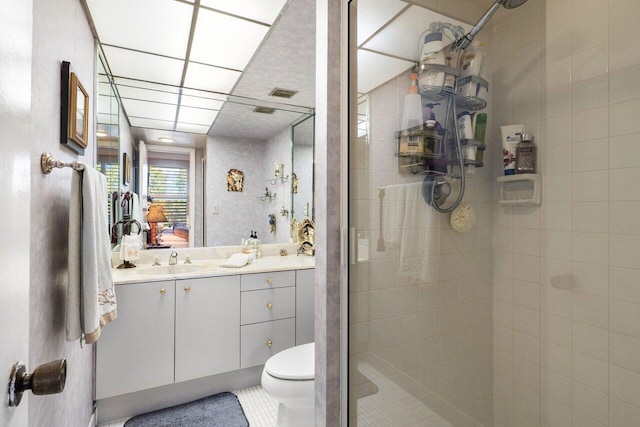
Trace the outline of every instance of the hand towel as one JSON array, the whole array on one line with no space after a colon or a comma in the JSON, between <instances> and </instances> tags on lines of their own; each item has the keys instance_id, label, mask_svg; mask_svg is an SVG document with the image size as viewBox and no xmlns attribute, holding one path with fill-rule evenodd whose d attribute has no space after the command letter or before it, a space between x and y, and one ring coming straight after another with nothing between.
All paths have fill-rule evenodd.
<instances>
[{"instance_id":1,"label":"hand towel","mask_svg":"<svg viewBox=\"0 0 640 427\"><path fill-rule=\"evenodd\" d=\"M239 254L234 254L228 259L219 265L220 267L224 267L239 268L244 266L248 264L251 260L251 254L245 254L237 253Z\"/></svg>"},{"instance_id":2,"label":"hand towel","mask_svg":"<svg viewBox=\"0 0 640 427\"><path fill-rule=\"evenodd\" d=\"M140 198L135 192L131 192L131 202L132 206L131 211L131 221L135 220L139 223L141 228L146 221L143 217L142 207L140 203ZM142 248L144 244L143 239L144 233L140 232L138 235L138 226L132 226L132 235L135 234L140 242L140 248Z\"/></svg>"},{"instance_id":3,"label":"hand towel","mask_svg":"<svg viewBox=\"0 0 640 427\"><path fill-rule=\"evenodd\" d=\"M138 234L134 234L130 235L126 235L122 236L120 248L120 256L121 260L126 261L134 261L139 259L139 252L142 248L142 245L140 237Z\"/></svg>"},{"instance_id":4,"label":"hand towel","mask_svg":"<svg viewBox=\"0 0 640 427\"><path fill-rule=\"evenodd\" d=\"M84 337L85 343L93 343L99 338L102 327L117 317L117 308L115 291L111 271L111 248L108 230L106 176L87 166L82 172L72 173L71 196L69 212L69 240L68 261L69 277L66 308L66 340L71 341Z\"/></svg>"}]
</instances>

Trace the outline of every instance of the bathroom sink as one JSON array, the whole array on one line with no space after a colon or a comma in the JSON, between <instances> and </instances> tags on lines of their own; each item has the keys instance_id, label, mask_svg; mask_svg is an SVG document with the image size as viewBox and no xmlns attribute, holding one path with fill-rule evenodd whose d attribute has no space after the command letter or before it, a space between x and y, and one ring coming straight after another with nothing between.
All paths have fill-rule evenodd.
<instances>
[{"instance_id":1,"label":"bathroom sink","mask_svg":"<svg viewBox=\"0 0 640 427\"><path fill-rule=\"evenodd\" d=\"M197 272L212 267L207 265L189 264L177 264L179 265L174 265L156 266L145 268L138 270L138 274L153 275L169 275L185 273Z\"/></svg>"}]
</instances>

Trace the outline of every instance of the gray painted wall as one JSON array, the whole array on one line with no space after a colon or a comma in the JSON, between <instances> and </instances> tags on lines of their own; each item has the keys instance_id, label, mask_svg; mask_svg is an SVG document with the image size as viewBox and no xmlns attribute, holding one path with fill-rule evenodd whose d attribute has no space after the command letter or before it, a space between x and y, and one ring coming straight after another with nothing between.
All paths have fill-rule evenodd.
<instances>
[{"instance_id":1,"label":"gray painted wall","mask_svg":"<svg viewBox=\"0 0 640 427\"><path fill-rule=\"evenodd\" d=\"M92 414L92 363L93 346L80 347L79 342L65 342L65 305L67 281L67 258L68 210L72 169L55 170L48 176L40 172L40 156L42 152L50 151L56 159L66 161L78 160L90 166L94 165L94 149L91 145L84 156L79 156L59 143L60 97L60 66L62 60L70 61L90 97L94 99L95 52L93 37L80 2L76 0L34 0L33 5L32 121L31 225L25 236L31 235L30 260L30 352L28 366L32 371L37 365L61 358L67 358L68 368L66 387L61 395L29 397L29 425L34 427L45 426L86 427ZM89 118L90 140L94 139L93 108L91 104Z\"/></svg>"},{"instance_id":2,"label":"gray painted wall","mask_svg":"<svg viewBox=\"0 0 640 427\"><path fill-rule=\"evenodd\" d=\"M273 163L284 163L285 175L290 174L291 167L290 154L290 129L288 128L268 141L257 141L215 137L208 137L207 146L205 211L206 215L206 246L239 245L242 239L248 238L251 230L256 230L262 243L289 242L288 220L279 215L284 200L285 206L290 210L290 183L272 185L268 180L274 176ZM227 192L227 173L232 167L244 171L244 188L242 192ZM276 213L277 228L275 234L269 232L268 213ZM258 198L264 194L266 188L277 194L276 199L271 202L263 201ZM218 206L219 214L212 214L214 204Z\"/></svg>"}]
</instances>

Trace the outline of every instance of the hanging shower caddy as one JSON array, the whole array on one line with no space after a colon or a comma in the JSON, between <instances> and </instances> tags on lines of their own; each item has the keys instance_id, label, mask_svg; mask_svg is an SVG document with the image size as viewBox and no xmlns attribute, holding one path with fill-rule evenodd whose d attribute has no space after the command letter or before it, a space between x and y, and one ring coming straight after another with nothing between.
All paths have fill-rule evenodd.
<instances>
[{"instance_id":1,"label":"hanging shower caddy","mask_svg":"<svg viewBox=\"0 0 640 427\"><path fill-rule=\"evenodd\" d=\"M432 106L428 111L436 105L442 105L440 118L444 117L444 121L438 122L433 115L423 118L422 125L398 131L395 136L398 144L397 157L401 158L400 167L414 173L426 174L423 185L423 195L426 202L440 212L450 212L458 206L462 199L465 187L465 176L469 168L483 167L483 153L486 148L484 142L473 139L473 132L462 139L458 123L458 113L467 114L485 109L488 104L484 98L487 93L489 85L487 81L476 75L461 77L461 55L464 50L459 47L459 41L465 37L463 28L449 23L435 22L420 36L420 41L434 41L439 42L446 37L450 42L425 60L421 44L420 61L414 70L418 75L418 91L422 99L422 105ZM447 201L454 191L458 191L454 202ZM414 151L406 150L409 142L414 142ZM431 61L435 57L437 62L445 61L445 65Z\"/></svg>"}]
</instances>

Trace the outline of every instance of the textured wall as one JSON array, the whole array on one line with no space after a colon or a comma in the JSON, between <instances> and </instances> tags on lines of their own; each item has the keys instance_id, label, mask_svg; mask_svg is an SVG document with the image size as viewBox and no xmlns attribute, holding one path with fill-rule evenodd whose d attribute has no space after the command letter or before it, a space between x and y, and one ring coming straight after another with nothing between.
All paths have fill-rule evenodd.
<instances>
[{"instance_id":1,"label":"textured wall","mask_svg":"<svg viewBox=\"0 0 640 427\"><path fill-rule=\"evenodd\" d=\"M315 426L340 426L341 414L341 322L341 278L340 255L341 199L344 182L341 171L342 127L345 112L342 108L343 87L342 74L344 65L341 57L342 47L342 32L343 2L336 0L317 0L316 6L316 144L314 149L316 162L316 181L315 194L317 203L316 218L315 320L316 353L315 364Z\"/></svg>"},{"instance_id":2,"label":"textured wall","mask_svg":"<svg viewBox=\"0 0 640 427\"><path fill-rule=\"evenodd\" d=\"M68 213L71 173L77 173L69 169L57 170L46 176L40 172L40 154L48 150L57 159L66 161L79 160L91 167L94 163L93 145L89 147L85 156L81 157L59 143L60 97L60 64L62 60L69 60L93 101L94 92L95 58L94 41L80 2L76 0L63 0L52 2L45 0L34 0L33 11L32 127L31 221L30 314L30 345L29 368L60 358L67 358L68 368L66 387L62 394L42 397L31 397L29 404L29 425L36 427L47 425L87 427L92 411L92 346L80 347L78 342L69 343L65 341L65 305L67 278L67 253ZM89 140L93 140L93 103L89 116Z\"/></svg>"},{"instance_id":3,"label":"textured wall","mask_svg":"<svg viewBox=\"0 0 640 427\"><path fill-rule=\"evenodd\" d=\"M640 5L636 0L596 1L583 0L565 1L532 0L494 21L492 52L495 110L492 141L500 141L499 125L524 123L526 131L533 133L538 148L543 201L540 207L494 207L494 410L496 427L508 427L516 425L577 427L590 426L636 426L640 417L640 236L639 222L640 136L640 22ZM501 158L496 155L494 173L501 175Z\"/></svg>"}]
</instances>

